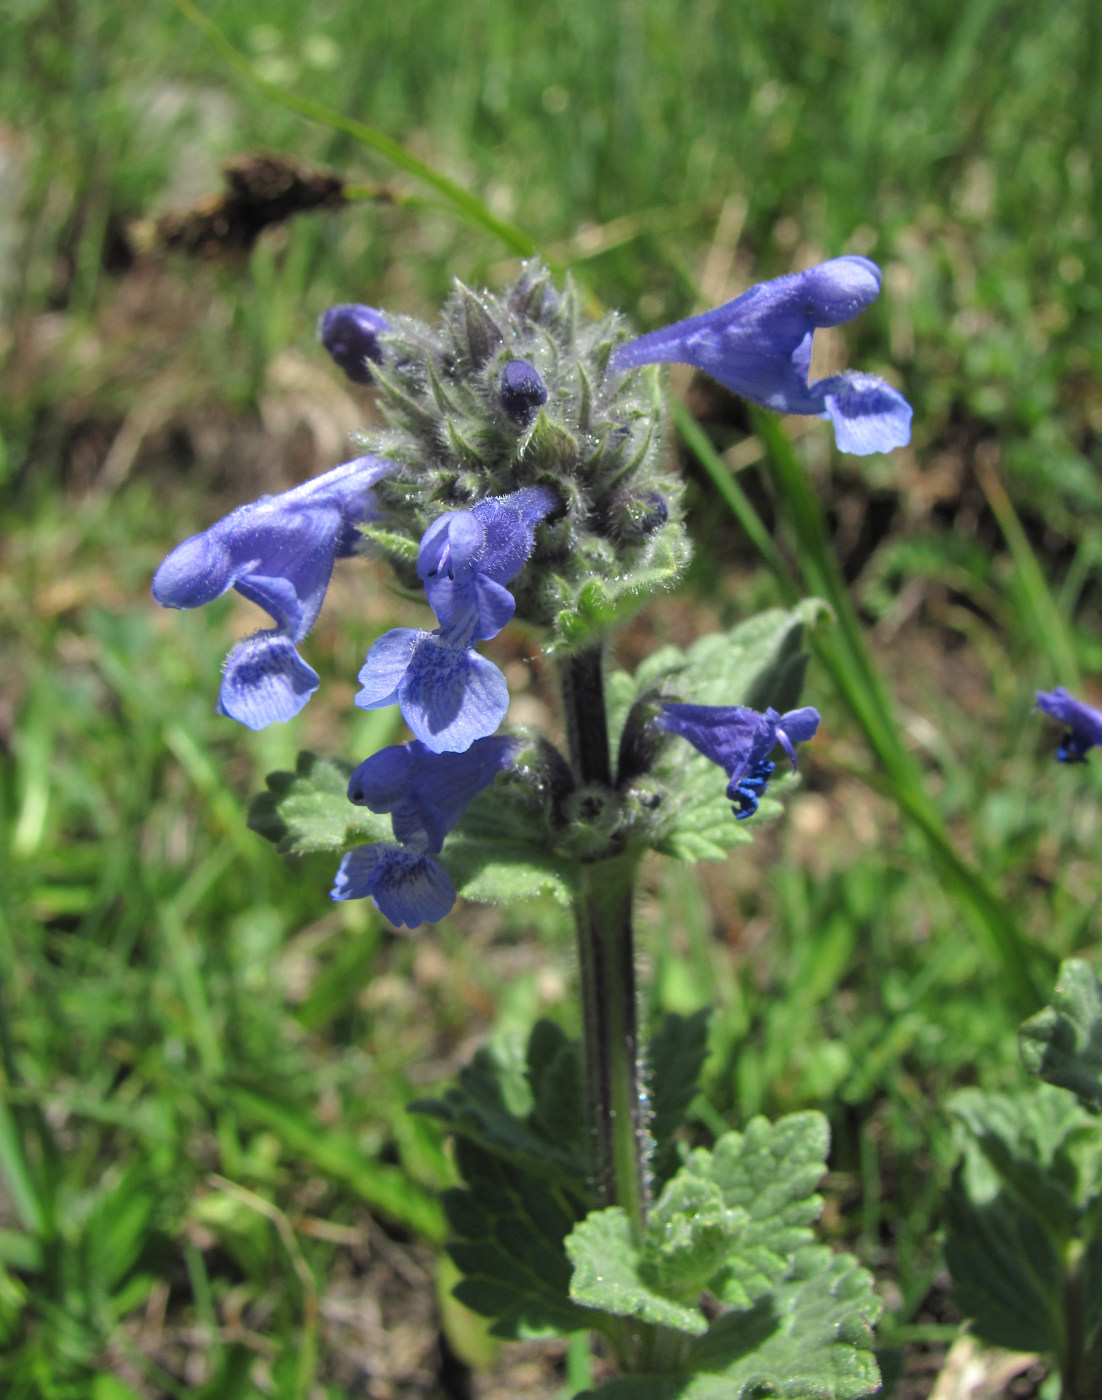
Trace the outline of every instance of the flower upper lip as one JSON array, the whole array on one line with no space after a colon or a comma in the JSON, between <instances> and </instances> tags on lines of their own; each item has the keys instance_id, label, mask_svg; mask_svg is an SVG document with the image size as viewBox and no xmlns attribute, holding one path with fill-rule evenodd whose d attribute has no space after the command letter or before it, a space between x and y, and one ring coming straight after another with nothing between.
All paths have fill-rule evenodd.
<instances>
[{"instance_id":1,"label":"flower upper lip","mask_svg":"<svg viewBox=\"0 0 1102 1400\"><path fill-rule=\"evenodd\" d=\"M882 284L878 267L867 258L848 254L800 272L755 285L731 302L631 340L614 351L609 367L618 372L651 363L680 362L698 367L736 393L775 411L829 417L841 450L861 454L904 446L910 439L911 407L895 389L873 375L846 373L809 383L814 330L851 320L875 300Z\"/></svg>"}]
</instances>

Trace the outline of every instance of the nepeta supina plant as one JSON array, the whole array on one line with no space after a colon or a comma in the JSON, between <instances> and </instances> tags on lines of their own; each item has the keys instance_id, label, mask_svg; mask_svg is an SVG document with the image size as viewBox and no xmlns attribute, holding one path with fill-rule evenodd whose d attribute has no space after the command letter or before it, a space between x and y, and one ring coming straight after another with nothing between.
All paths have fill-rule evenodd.
<instances>
[{"instance_id":1,"label":"nepeta supina plant","mask_svg":"<svg viewBox=\"0 0 1102 1400\"><path fill-rule=\"evenodd\" d=\"M685 1157L675 1143L704 1054L703 1018L671 1018L654 1036L647 1070L637 1025L632 907L638 865L648 849L687 860L722 857L774 803L767 795L778 748L796 768L796 746L815 736L818 711L795 707L806 661L800 639L822 605L764 614L688 647L659 650L630 676L607 664L609 635L642 602L677 582L689 558L680 483L667 467L657 362L684 361L770 409L828 417L843 451L878 452L908 441L911 409L891 386L854 372L808 383L814 330L853 318L879 293L879 271L866 258L844 257L752 289L728 305L633 340L620 316L587 320L570 285L560 292L535 262L501 296L457 286L435 328L398 313L346 303L322 316L318 338L349 379L374 386L387 428L360 438L365 454L297 489L244 506L172 552L155 575L154 595L164 606L197 607L232 587L261 605L276 623L229 653L218 709L252 728L294 717L319 683L298 650L317 615L335 562L359 551L384 557L436 624L393 629L368 644L355 703L366 709L397 706L414 739L363 758L353 772L304 754L296 774L274 774L250 821L287 850L343 849L331 897L372 900L393 924L412 927L444 917L459 896L508 902L544 890L574 907L584 1036L580 1050L547 1022L535 1026L520 1079L484 1052L443 1100L417 1105L451 1125L465 1187L447 1198L462 1298L509 1337L586 1328L602 1335L625 1375L663 1377L661 1395L734 1395L765 1385L789 1395L860 1396L876 1386L868 1332L878 1307L856 1262L811 1243L827 1140L819 1114L755 1123ZM507 728L508 683L484 647L516 620L537 636L561 675L565 752L547 736Z\"/></svg>"}]
</instances>

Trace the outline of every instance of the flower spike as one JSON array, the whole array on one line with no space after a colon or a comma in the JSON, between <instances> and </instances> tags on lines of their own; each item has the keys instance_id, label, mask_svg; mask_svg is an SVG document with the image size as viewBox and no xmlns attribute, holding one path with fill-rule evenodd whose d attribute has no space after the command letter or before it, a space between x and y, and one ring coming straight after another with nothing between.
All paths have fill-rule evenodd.
<instances>
[{"instance_id":1,"label":"flower spike","mask_svg":"<svg viewBox=\"0 0 1102 1400\"><path fill-rule=\"evenodd\" d=\"M1102 745L1102 712L1074 697L1062 686L1050 692L1037 691L1036 696L1037 707L1067 727L1066 732L1056 755L1058 761L1066 763L1084 762L1088 751L1093 747Z\"/></svg>"},{"instance_id":2,"label":"flower spike","mask_svg":"<svg viewBox=\"0 0 1102 1400\"><path fill-rule=\"evenodd\" d=\"M663 704L655 722L657 727L686 740L711 761L724 769L728 777L727 796L739 821L755 814L775 767L769 756L778 744L785 750L794 771L797 765L795 743L810 741L818 729L821 716L812 706L781 714L770 707L763 714L746 707L715 707L670 702Z\"/></svg>"},{"instance_id":3,"label":"flower spike","mask_svg":"<svg viewBox=\"0 0 1102 1400\"><path fill-rule=\"evenodd\" d=\"M350 557L358 539L357 524L370 518L375 507L371 486L396 469L396 462L365 455L288 491L241 506L205 531L181 543L163 561L153 578L152 593L161 606L186 609L205 605L232 587L270 614L276 627L258 632L235 646L226 660L217 710L255 730L297 715L318 685L318 676L299 656L295 645L305 637L319 614L336 558Z\"/></svg>"},{"instance_id":4,"label":"flower spike","mask_svg":"<svg viewBox=\"0 0 1102 1400\"><path fill-rule=\"evenodd\" d=\"M839 450L859 454L886 451L909 442L912 408L897 391L875 376L850 371L809 384L814 329L836 325L854 318L877 298L880 288L880 269L866 258L848 254L799 273L756 285L726 305L644 335L620 347L611 358L611 369L622 371L650 363L679 362L699 368L736 393L766 407L783 413L817 415L832 421Z\"/></svg>"}]
</instances>

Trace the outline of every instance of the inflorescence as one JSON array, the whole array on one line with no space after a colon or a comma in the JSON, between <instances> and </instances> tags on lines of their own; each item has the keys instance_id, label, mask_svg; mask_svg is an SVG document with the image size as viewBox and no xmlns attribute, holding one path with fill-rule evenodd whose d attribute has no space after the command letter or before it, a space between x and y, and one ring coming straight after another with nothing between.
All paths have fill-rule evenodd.
<instances>
[{"instance_id":1,"label":"inflorescence","mask_svg":"<svg viewBox=\"0 0 1102 1400\"><path fill-rule=\"evenodd\" d=\"M909 440L911 409L899 393L876 377L852 372L809 383L813 330L847 321L879 294L880 273L869 260L851 255L753 288L726 306L632 340L618 316L583 318L572 286L559 293L539 264L526 264L517 282L500 297L457 285L437 327L354 303L334 307L321 318L318 338L351 381L375 386L387 429L360 439L370 452L292 490L245 505L176 548L157 569L152 592L164 607L197 608L232 587L268 612L275 625L239 643L227 657L217 709L255 730L298 714L318 685L318 676L297 652L320 609L335 561L363 551L389 560L401 584L423 594L437 627L393 629L373 642L360 673L356 704L369 710L396 704L415 738L367 758L351 776L349 799L391 817L394 841L363 845L342 858L333 891L334 899L371 897L392 922L411 926L443 917L456 898L452 880L438 859L446 837L476 796L505 773L562 823L572 781L569 765L545 742L497 734L510 701L505 676L478 648L515 618L541 631L546 652L563 657L600 646L611 627L656 590L674 584L689 559L679 481L667 471L661 446L662 397L656 376L639 368L671 360L694 365L751 400L777 410L829 418L842 451L885 451ZM685 739L728 774L727 795L739 820L754 814L774 768L770 755L779 744L795 766L795 744L813 737L818 712L690 705L669 696L646 712L655 754L670 735ZM608 795L625 832L644 818L619 791Z\"/></svg>"}]
</instances>

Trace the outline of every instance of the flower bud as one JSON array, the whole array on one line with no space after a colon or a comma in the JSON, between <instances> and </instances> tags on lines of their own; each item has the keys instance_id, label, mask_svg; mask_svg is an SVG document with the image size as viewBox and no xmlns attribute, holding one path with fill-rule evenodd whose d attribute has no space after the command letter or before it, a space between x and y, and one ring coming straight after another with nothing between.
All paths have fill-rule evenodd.
<instances>
[{"instance_id":1,"label":"flower bud","mask_svg":"<svg viewBox=\"0 0 1102 1400\"><path fill-rule=\"evenodd\" d=\"M350 380L362 384L372 383L372 376L367 362L383 363L383 356L377 334L388 329L388 323L381 313L369 306L356 304L342 304L331 308L322 315L318 327L318 337L329 354Z\"/></svg>"},{"instance_id":2,"label":"flower bud","mask_svg":"<svg viewBox=\"0 0 1102 1400\"><path fill-rule=\"evenodd\" d=\"M666 524L669 512L666 500L658 491L649 490L638 493L622 492L614 497L608 510L608 526L613 537L620 540L637 540L653 533Z\"/></svg>"},{"instance_id":3,"label":"flower bud","mask_svg":"<svg viewBox=\"0 0 1102 1400\"><path fill-rule=\"evenodd\" d=\"M527 361L518 359L507 362L502 374L499 393L501 405L506 414L519 425L526 427L531 423L539 409L548 399L548 391L536 368Z\"/></svg>"}]
</instances>

